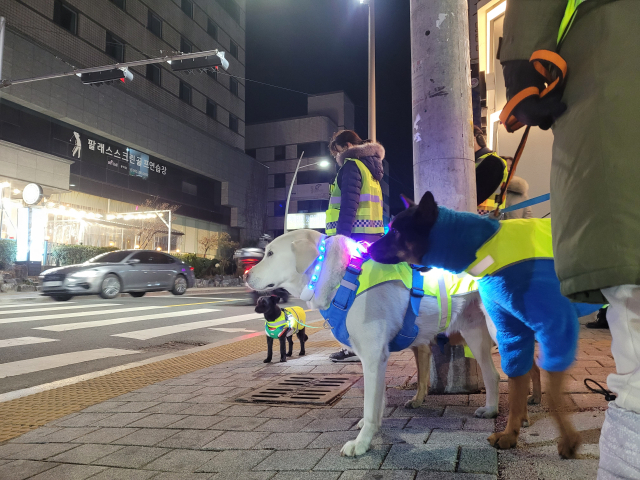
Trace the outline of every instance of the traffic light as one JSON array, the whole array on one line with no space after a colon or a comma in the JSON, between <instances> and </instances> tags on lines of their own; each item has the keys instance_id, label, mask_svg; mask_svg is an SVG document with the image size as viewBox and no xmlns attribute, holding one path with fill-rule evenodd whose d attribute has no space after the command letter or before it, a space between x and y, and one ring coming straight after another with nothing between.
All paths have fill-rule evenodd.
<instances>
[{"instance_id":1,"label":"traffic light","mask_svg":"<svg viewBox=\"0 0 640 480\"><path fill-rule=\"evenodd\" d=\"M226 70L229 68L229 62L225 59L224 52L220 52L216 55L212 55L204 57L193 58L181 60L175 60L171 61L171 67L174 72L183 71L191 71L195 70L204 71L222 66Z\"/></svg>"},{"instance_id":2,"label":"traffic light","mask_svg":"<svg viewBox=\"0 0 640 480\"><path fill-rule=\"evenodd\" d=\"M127 69L120 69L116 69L87 73L80 74L81 81L86 85L99 86L104 84L109 85L119 81L120 82L125 83L125 81L133 81L133 74Z\"/></svg>"}]
</instances>

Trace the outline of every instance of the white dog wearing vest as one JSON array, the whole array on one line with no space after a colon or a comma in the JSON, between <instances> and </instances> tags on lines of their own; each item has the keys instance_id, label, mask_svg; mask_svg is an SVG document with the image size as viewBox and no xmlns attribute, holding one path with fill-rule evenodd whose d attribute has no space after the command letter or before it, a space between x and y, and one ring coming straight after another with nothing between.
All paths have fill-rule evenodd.
<instances>
[{"instance_id":1,"label":"white dog wearing vest","mask_svg":"<svg viewBox=\"0 0 640 480\"><path fill-rule=\"evenodd\" d=\"M385 373L390 353L388 345L400 330L409 304L410 292L401 281L390 281L381 284L357 296L348 314L346 322L352 346L362 361L365 387L364 398L364 417L359 423L360 432L355 440L347 442L341 450L342 455L351 456L360 455L369 450L371 442L381 425L385 402ZM318 247L323 236L314 230L298 230L278 237L267 246L263 260L250 270L245 281L252 289L261 291L283 288L299 298L312 278L311 268L320 254ZM461 334L481 367L486 391L486 406L476 409L475 416L493 419L498 414L499 376L491 357L492 339L488 330L485 314L477 291L462 295L452 296L451 321L446 331L447 335L457 332ZM326 238L326 255L308 307L324 310L328 308L342 280L349 262L353 241L343 236ZM426 295L422 300L416 322L420 332L411 346L418 364L419 386L417 395L405 406L415 408L421 404L428 389L429 377L430 345L440 330L441 316L437 299Z\"/></svg>"}]
</instances>

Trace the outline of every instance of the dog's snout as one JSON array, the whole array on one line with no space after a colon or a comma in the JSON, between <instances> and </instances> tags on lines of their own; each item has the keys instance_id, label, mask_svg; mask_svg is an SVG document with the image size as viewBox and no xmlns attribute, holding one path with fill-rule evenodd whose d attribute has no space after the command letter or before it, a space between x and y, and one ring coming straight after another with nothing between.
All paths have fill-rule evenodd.
<instances>
[{"instance_id":1,"label":"dog's snout","mask_svg":"<svg viewBox=\"0 0 640 480\"><path fill-rule=\"evenodd\" d=\"M276 285L272 283L268 285L267 284L267 288L272 288Z\"/></svg>"}]
</instances>

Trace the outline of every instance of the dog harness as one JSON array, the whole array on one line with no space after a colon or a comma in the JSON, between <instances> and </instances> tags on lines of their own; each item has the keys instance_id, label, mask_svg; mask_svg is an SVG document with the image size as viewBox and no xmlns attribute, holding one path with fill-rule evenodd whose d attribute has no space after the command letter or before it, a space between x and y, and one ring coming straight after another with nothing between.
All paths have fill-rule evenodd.
<instances>
[{"instance_id":1,"label":"dog harness","mask_svg":"<svg viewBox=\"0 0 640 480\"><path fill-rule=\"evenodd\" d=\"M293 307L285 308L281 309L281 313L279 317L271 322L265 320L265 331L266 335L274 339L277 339L283 335L290 336L298 332L303 326L306 316L303 308L295 306Z\"/></svg>"}]
</instances>

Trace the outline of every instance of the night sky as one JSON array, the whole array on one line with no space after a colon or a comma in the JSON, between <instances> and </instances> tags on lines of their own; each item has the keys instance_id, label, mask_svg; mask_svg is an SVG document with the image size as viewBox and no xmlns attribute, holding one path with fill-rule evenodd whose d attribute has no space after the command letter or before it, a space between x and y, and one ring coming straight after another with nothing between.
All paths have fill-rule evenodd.
<instances>
[{"instance_id":1,"label":"night sky","mask_svg":"<svg viewBox=\"0 0 640 480\"><path fill-rule=\"evenodd\" d=\"M362 138L367 136L368 54L368 7L357 0L247 0L246 100L246 123L306 115L306 95L258 84L262 82L309 94L314 94L344 90L355 105L355 129ZM413 195L412 166L411 78L409 0L376 0L377 130L378 141L383 144L390 167L391 213L396 214L403 208L398 194Z\"/></svg>"}]
</instances>

